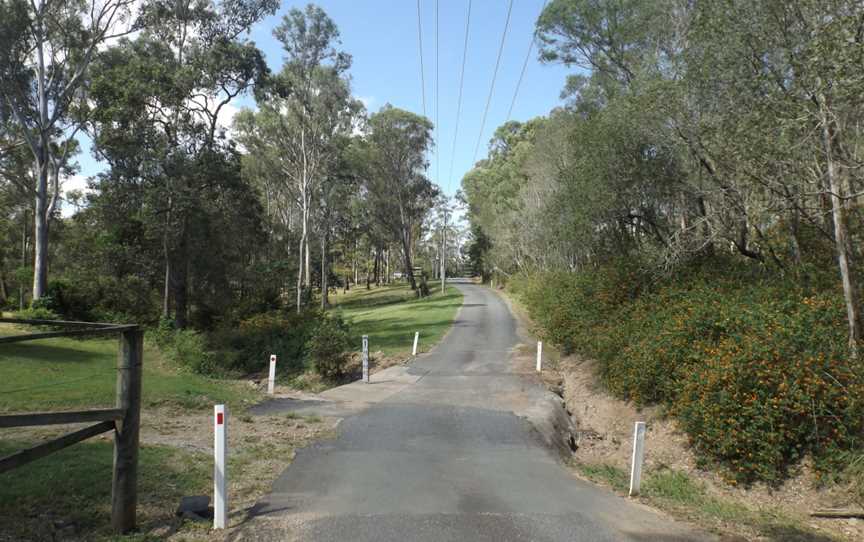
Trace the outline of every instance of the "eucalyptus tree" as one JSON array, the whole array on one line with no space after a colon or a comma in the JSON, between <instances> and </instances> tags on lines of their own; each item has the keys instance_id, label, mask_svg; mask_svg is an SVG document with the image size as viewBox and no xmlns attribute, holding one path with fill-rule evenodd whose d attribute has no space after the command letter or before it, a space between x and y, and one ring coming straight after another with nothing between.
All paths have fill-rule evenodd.
<instances>
[{"instance_id":1,"label":"eucalyptus tree","mask_svg":"<svg viewBox=\"0 0 864 542\"><path fill-rule=\"evenodd\" d=\"M163 272L162 313L165 318L173 316L177 327L185 327L189 311L190 265L208 232L201 232L202 216L212 216L207 198L222 189L236 194L247 189L233 181L239 178L239 156L225 132L224 110L233 99L254 87L268 72L262 54L245 36L251 25L276 9L276 0L168 1L154 0L143 9L144 30L132 40L125 40L102 55L91 89L94 109L90 126L95 136L95 150L112 168L102 179L103 189L122 182L143 189L143 205L135 212L151 237L159 240ZM237 195L233 203L239 205L246 199ZM203 279L203 268L197 267L193 270Z\"/></svg>"},{"instance_id":2,"label":"eucalyptus tree","mask_svg":"<svg viewBox=\"0 0 864 542\"><path fill-rule=\"evenodd\" d=\"M724 246L779 273L806 272L800 264L817 257L802 246L811 234L833 243L847 311L851 352L862 338L861 280L861 229L854 217L864 182L861 165L862 69L862 3L852 0L688 2L684 0L624 1L552 0L537 22L542 59L589 69L589 76L572 77L565 91L572 96L570 108L592 128L575 134L573 173L560 177L571 184L557 201L571 202L581 209L598 190L583 173L622 185L607 201L597 200L596 214L573 213L590 219L582 231L599 234L598 241L633 241L641 253L655 252L668 265ZM631 209L631 222L625 230L608 227L617 210Z\"/></svg>"},{"instance_id":3,"label":"eucalyptus tree","mask_svg":"<svg viewBox=\"0 0 864 542\"><path fill-rule=\"evenodd\" d=\"M352 98L346 73L351 63L351 56L339 50L339 32L335 24L321 8L310 4L303 10L293 8L273 33L283 46L285 61L281 71L271 78L255 113L246 110L238 119L237 126L241 141L252 156L271 163L270 171L291 185L290 189L299 211L300 233L298 244L298 263L296 309L301 310L304 289L311 287L310 248L311 223L314 201L327 179L337 178L331 174L339 158L340 140L351 133L362 105Z\"/></svg>"},{"instance_id":4,"label":"eucalyptus tree","mask_svg":"<svg viewBox=\"0 0 864 542\"><path fill-rule=\"evenodd\" d=\"M387 104L369 118L369 132L367 138L364 179L371 213L375 220L386 228L401 245L404 270L412 289L416 289L416 282L413 272L412 247L416 239L416 231L433 205L439 190L423 175L427 164L425 156L432 143L432 123L426 118Z\"/></svg>"},{"instance_id":5,"label":"eucalyptus tree","mask_svg":"<svg viewBox=\"0 0 864 542\"><path fill-rule=\"evenodd\" d=\"M0 0L0 105L9 111L17 127L15 134L27 147L32 157L33 183L17 180L34 200L34 248L33 299L43 297L47 287L49 224L60 195L61 178L68 164L67 160L77 149L76 135L83 126L86 103L88 72L91 65L113 41L137 29L135 8L136 0Z\"/></svg>"}]
</instances>

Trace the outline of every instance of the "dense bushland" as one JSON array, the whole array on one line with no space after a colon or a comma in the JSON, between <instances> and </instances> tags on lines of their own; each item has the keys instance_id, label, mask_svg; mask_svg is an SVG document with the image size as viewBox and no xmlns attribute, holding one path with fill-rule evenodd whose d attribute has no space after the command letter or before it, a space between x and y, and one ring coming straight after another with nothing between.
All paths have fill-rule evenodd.
<instances>
[{"instance_id":1,"label":"dense bushland","mask_svg":"<svg viewBox=\"0 0 864 542\"><path fill-rule=\"evenodd\" d=\"M826 472L862 452L864 302L863 135L861 3L849 0L727 1L549 0L536 24L541 60L577 67L562 92L565 103L545 116L522 122L512 120L497 128L486 156L462 180L473 237L467 250L476 273L506 280L528 307L547 338L567 349L597 359L601 379L615 395L643 405L660 404L682 425L703 460L724 465L732 482L779 481L808 454Z\"/></svg>"},{"instance_id":2,"label":"dense bushland","mask_svg":"<svg viewBox=\"0 0 864 542\"><path fill-rule=\"evenodd\" d=\"M807 281L766 273L756 266L742 268L730 261L714 258L697 262L670 276L653 279L632 263L618 262L580 273L551 272L515 276L507 286L526 305L544 337L568 350L597 359L600 379L613 394L641 405L662 404L677 420L704 461L722 464L731 482L780 481L805 455L811 455L820 469L834 470L843 451L859 449L864 443L864 364L848 357L843 293L812 277Z\"/></svg>"}]
</instances>

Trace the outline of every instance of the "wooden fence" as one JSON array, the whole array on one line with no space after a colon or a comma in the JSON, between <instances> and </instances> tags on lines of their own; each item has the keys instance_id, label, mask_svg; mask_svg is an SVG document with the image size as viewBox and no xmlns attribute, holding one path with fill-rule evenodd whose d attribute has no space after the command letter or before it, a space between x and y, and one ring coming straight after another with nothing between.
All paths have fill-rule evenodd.
<instances>
[{"instance_id":1,"label":"wooden fence","mask_svg":"<svg viewBox=\"0 0 864 542\"><path fill-rule=\"evenodd\" d=\"M0 459L0 474L21 466L91 437L114 430L114 454L112 488L112 507L111 524L116 533L126 533L136 527L137 477L142 371L143 333L139 326L80 322L29 320L0 317L0 323L61 327L65 329L0 337L0 344L58 337L66 337L119 335L115 408L64 412L53 412L0 415L0 428L98 422L89 426Z\"/></svg>"}]
</instances>

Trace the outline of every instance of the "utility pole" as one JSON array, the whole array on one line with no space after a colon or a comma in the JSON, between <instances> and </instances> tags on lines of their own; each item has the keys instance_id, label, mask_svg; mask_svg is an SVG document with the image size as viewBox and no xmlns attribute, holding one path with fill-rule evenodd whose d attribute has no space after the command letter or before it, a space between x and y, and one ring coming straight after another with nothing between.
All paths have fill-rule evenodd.
<instances>
[{"instance_id":1,"label":"utility pole","mask_svg":"<svg viewBox=\"0 0 864 542\"><path fill-rule=\"evenodd\" d=\"M448 210L445 206L444 213L444 221L442 231L442 240L441 263L441 270L440 274L441 278L441 289L442 295L444 294L446 285L446 233L448 214Z\"/></svg>"}]
</instances>

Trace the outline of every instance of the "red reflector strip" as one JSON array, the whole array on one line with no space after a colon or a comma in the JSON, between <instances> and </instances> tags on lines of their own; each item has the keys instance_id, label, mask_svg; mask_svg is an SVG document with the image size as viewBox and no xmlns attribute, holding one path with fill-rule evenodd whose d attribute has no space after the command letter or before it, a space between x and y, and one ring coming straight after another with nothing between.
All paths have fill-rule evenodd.
<instances>
[{"instance_id":1,"label":"red reflector strip","mask_svg":"<svg viewBox=\"0 0 864 542\"><path fill-rule=\"evenodd\" d=\"M223 413L217 413L217 425L223 425L224 422Z\"/></svg>"}]
</instances>

